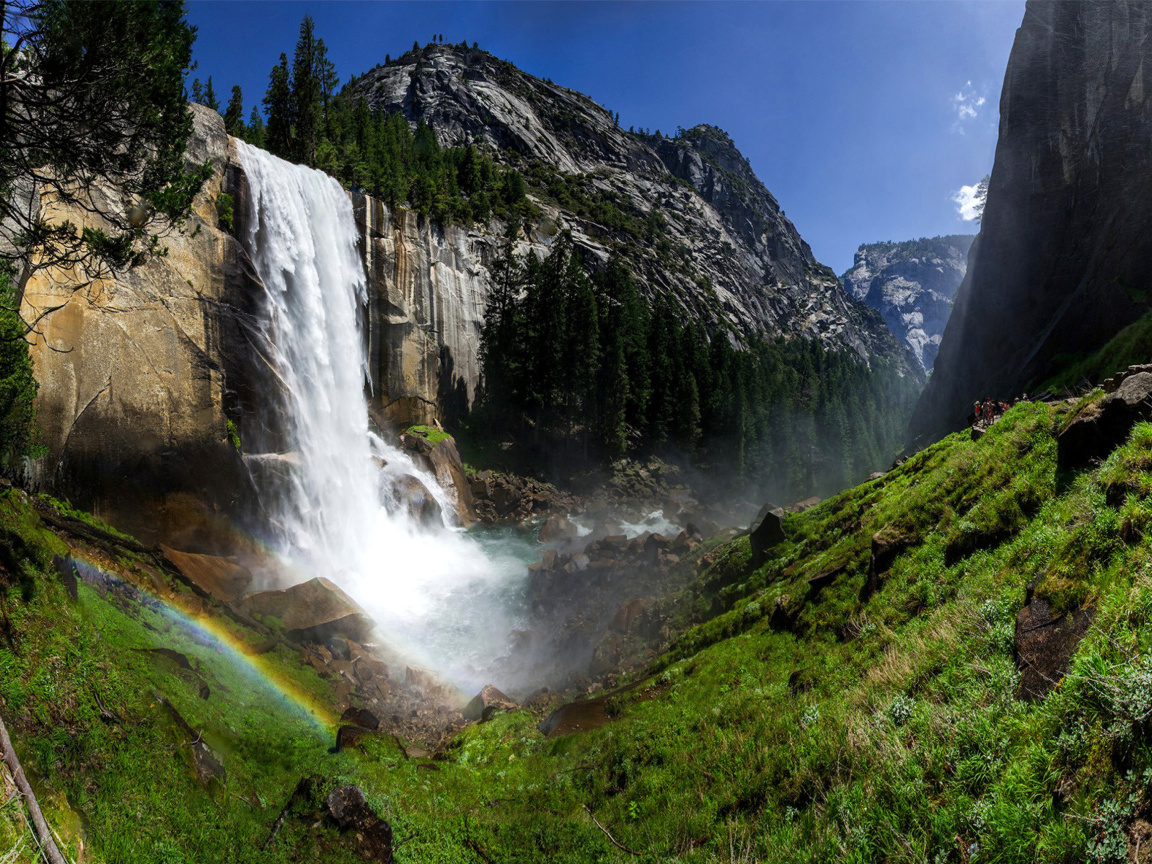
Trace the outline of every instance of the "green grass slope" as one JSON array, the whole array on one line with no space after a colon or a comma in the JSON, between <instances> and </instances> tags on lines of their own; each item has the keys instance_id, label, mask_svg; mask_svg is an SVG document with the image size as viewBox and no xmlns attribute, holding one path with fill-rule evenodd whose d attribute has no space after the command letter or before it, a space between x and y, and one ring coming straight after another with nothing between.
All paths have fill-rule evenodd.
<instances>
[{"instance_id":1,"label":"green grass slope","mask_svg":"<svg viewBox=\"0 0 1152 864\"><path fill-rule=\"evenodd\" d=\"M269 849L262 848L279 811L302 775L358 784L397 836L397 862L791 861L1056 862L1151 860L1152 558L1152 424L1135 427L1131 439L1094 470L1067 475L1055 466L1055 436L1068 416L1064 408L1021 404L976 442L957 434L910 458L900 468L787 520L786 541L754 568L746 537L707 551L698 582L664 603L680 632L635 688L608 700L609 724L594 731L546 740L530 711L512 712L466 730L436 759L407 758L385 734L333 755L323 705L336 707L331 686L285 646L260 656L261 670L205 635L224 631L233 645L254 644L263 639L129 559L103 560L102 569L153 587L138 599L87 583L73 602L46 570L62 541L41 526L19 492L0 493L0 517L33 589L8 601L18 652L0 642L0 709L72 857L84 843L84 861L356 861L355 843L299 806ZM1059 613L1093 608L1096 616L1062 680L1043 700L1022 701L1014 652L1015 621L1030 586ZM157 699L168 698L218 753L229 774L203 788L194 777L186 738ZM0 844L28 840L16 801L0 809ZM136 648L169 647L191 658L192 670L173 667ZM873 535L899 553L870 581ZM94 692L121 722L101 720ZM298 703L319 705L319 721Z\"/></svg>"}]
</instances>

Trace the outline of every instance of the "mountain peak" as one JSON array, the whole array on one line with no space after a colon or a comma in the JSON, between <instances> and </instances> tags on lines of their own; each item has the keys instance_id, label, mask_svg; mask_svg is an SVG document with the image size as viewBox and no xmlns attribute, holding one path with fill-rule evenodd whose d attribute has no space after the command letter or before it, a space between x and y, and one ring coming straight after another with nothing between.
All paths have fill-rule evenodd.
<instances>
[{"instance_id":1,"label":"mountain peak","mask_svg":"<svg viewBox=\"0 0 1152 864\"><path fill-rule=\"evenodd\" d=\"M444 146L476 145L525 174L532 200L542 212L541 224L566 227L586 258L603 261L611 249L622 254L647 296L668 295L712 332L729 331L737 339L802 335L861 356L900 354L900 348L875 314L840 291L835 273L820 263L725 131L706 123L671 136L621 129L612 113L586 95L529 74L481 49L458 45L435 44L409 52L351 81L351 94L363 97L374 112L401 113L412 124L427 122Z\"/></svg>"}]
</instances>

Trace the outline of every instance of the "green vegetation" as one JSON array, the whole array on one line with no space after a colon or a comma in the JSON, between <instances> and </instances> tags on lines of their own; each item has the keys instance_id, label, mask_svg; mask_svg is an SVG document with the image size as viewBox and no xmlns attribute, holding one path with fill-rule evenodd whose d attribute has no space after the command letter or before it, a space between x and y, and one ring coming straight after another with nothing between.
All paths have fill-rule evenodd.
<instances>
[{"instance_id":1,"label":"green vegetation","mask_svg":"<svg viewBox=\"0 0 1152 864\"><path fill-rule=\"evenodd\" d=\"M216 208L220 226L226 231L230 232L233 230L234 214L234 204L232 196L224 192L220 192L216 198Z\"/></svg>"},{"instance_id":2,"label":"green vegetation","mask_svg":"<svg viewBox=\"0 0 1152 864\"><path fill-rule=\"evenodd\" d=\"M206 165L185 170L184 153L193 122L183 86L196 31L186 23L183 2L86 2L82 0L14 0L3 5L0 19L0 233L5 239L0 259L19 263L26 271L77 266L90 276L139 263L146 255L160 253L163 230L182 221L211 169ZM41 196L62 204L91 208L104 227L96 228L50 220L51 208L28 207L26 195L34 183ZM115 187L132 206L106 206L102 195L87 201L85 189Z\"/></svg>"},{"instance_id":3,"label":"green vegetation","mask_svg":"<svg viewBox=\"0 0 1152 864\"><path fill-rule=\"evenodd\" d=\"M435 446L445 440L449 439L451 435L441 429L425 425L413 425L408 428L404 434L415 435L426 439Z\"/></svg>"},{"instance_id":4,"label":"green vegetation","mask_svg":"<svg viewBox=\"0 0 1152 864\"><path fill-rule=\"evenodd\" d=\"M262 101L267 123L255 107L247 125L242 122L243 102L239 87L234 87L225 118L229 132L279 156L329 173L345 186L366 191L394 207L404 206L442 222L487 222L493 215L506 220L520 218L532 211L520 173L497 165L489 156L472 145L442 149L433 130L421 121L413 132L403 114L372 113L363 97L354 95L355 77L337 91L339 80L322 38L316 37L312 18L304 17L292 61L284 53L270 72L268 87Z\"/></svg>"},{"instance_id":5,"label":"green vegetation","mask_svg":"<svg viewBox=\"0 0 1152 864\"><path fill-rule=\"evenodd\" d=\"M74 602L45 571L64 545L41 525L21 492L0 492L9 567L33 579L35 590L9 605L16 650L0 642L0 696L19 751L71 856L83 825L87 861L243 861L354 860L334 830L292 816L269 851L260 851L273 821L301 776L359 784L400 840L397 862L449 862L487 858L506 862L733 861L1124 862L1152 800L1152 752L1146 732L1152 716L1152 549L1152 424L1143 424L1099 469L1066 475L1056 468L1054 435L1067 419L1066 409L1026 404L1014 408L976 443L958 434L912 457L898 468L786 521L786 540L753 567L747 539L701 546L702 575L690 589L663 601L679 636L641 673L642 686L612 696L604 728L554 739L542 738L533 712L514 711L459 734L435 762L404 759L387 735L330 755L330 734L264 685L269 677L318 703L334 705L332 686L282 647L262 656L262 676L170 611L193 599L178 583L161 583L128 554L100 566L157 589L163 603L107 580L99 591L84 582ZM1058 611L1095 608L1095 620L1062 679L1041 701L1021 701L1013 651L1014 621L1029 586ZM222 758L228 778L201 788L193 777L186 738L158 699L167 698ZM889 568L868 579L874 534L900 539ZM201 618L238 644L265 638L207 609ZM27 833L11 807L0 811L0 837L14 843ZM138 650L168 647L190 658L190 671ZM838 574L817 590L807 580L832 569ZM120 719L106 723L93 693ZM620 843L638 856L614 846L592 817Z\"/></svg>"},{"instance_id":6,"label":"green vegetation","mask_svg":"<svg viewBox=\"0 0 1152 864\"><path fill-rule=\"evenodd\" d=\"M660 297L650 308L640 298L627 266L615 256L602 271L590 276L567 235L560 236L543 262L532 255L521 261L513 256L511 236L493 270L495 278L481 338L482 391L472 425L484 435L513 438L536 469L551 472L643 452L674 453L789 500L843 487L892 461L916 395L916 382L882 359L874 359L871 371L855 358L802 339L754 342L745 350L735 349L723 331L708 337L700 323L685 323L670 302Z\"/></svg>"},{"instance_id":7,"label":"green vegetation","mask_svg":"<svg viewBox=\"0 0 1152 864\"><path fill-rule=\"evenodd\" d=\"M10 479L18 476L22 471L25 459L39 455L41 449L37 444L34 402L38 389L26 340L27 329L20 317L15 292L11 286L9 274L0 269L0 475Z\"/></svg>"}]
</instances>

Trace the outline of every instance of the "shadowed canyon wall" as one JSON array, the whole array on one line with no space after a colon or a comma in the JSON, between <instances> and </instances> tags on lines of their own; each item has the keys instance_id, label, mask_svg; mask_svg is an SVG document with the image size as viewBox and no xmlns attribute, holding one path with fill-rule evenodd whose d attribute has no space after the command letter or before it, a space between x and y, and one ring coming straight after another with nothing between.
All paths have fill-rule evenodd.
<instances>
[{"instance_id":1,"label":"shadowed canyon wall","mask_svg":"<svg viewBox=\"0 0 1152 864\"><path fill-rule=\"evenodd\" d=\"M988 396L1007 400L1039 385L1077 359L1093 353L1150 309L1152 235L1146 226L1152 208L1152 4L1116 0L1112 2L1029 2L1011 54L1000 102L1000 132L981 231L969 256L969 267L945 331L934 370L910 424L910 437L924 444L962 426L974 400Z\"/></svg>"}]
</instances>

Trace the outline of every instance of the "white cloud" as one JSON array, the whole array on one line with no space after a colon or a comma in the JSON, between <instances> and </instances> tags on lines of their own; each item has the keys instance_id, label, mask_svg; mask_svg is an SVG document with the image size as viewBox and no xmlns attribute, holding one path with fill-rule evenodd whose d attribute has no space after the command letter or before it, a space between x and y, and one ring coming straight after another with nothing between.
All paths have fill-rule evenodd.
<instances>
[{"instance_id":1,"label":"white cloud","mask_svg":"<svg viewBox=\"0 0 1152 864\"><path fill-rule=\"evenodd\" d=\"M971 81L967 81L962 89L952 97L952 106L957 118L953 126L954 131L964 134L963 124L967 121L975 120L986 103L986 97L978 93L973 86Z\"/></svg>"},{"instance_id":2,"label":"white cloud","mask_svg":"<svg viewBox=\"0 0 1152 864\"><path fill-rule=\"evenodd\" d=\"M956 204L957 211L961 219L966 222L979 221L982 217L987 191L986 182L982 180L976 184L963 186L951 196L951 200Z\"/></svg>"}]
</instances>

